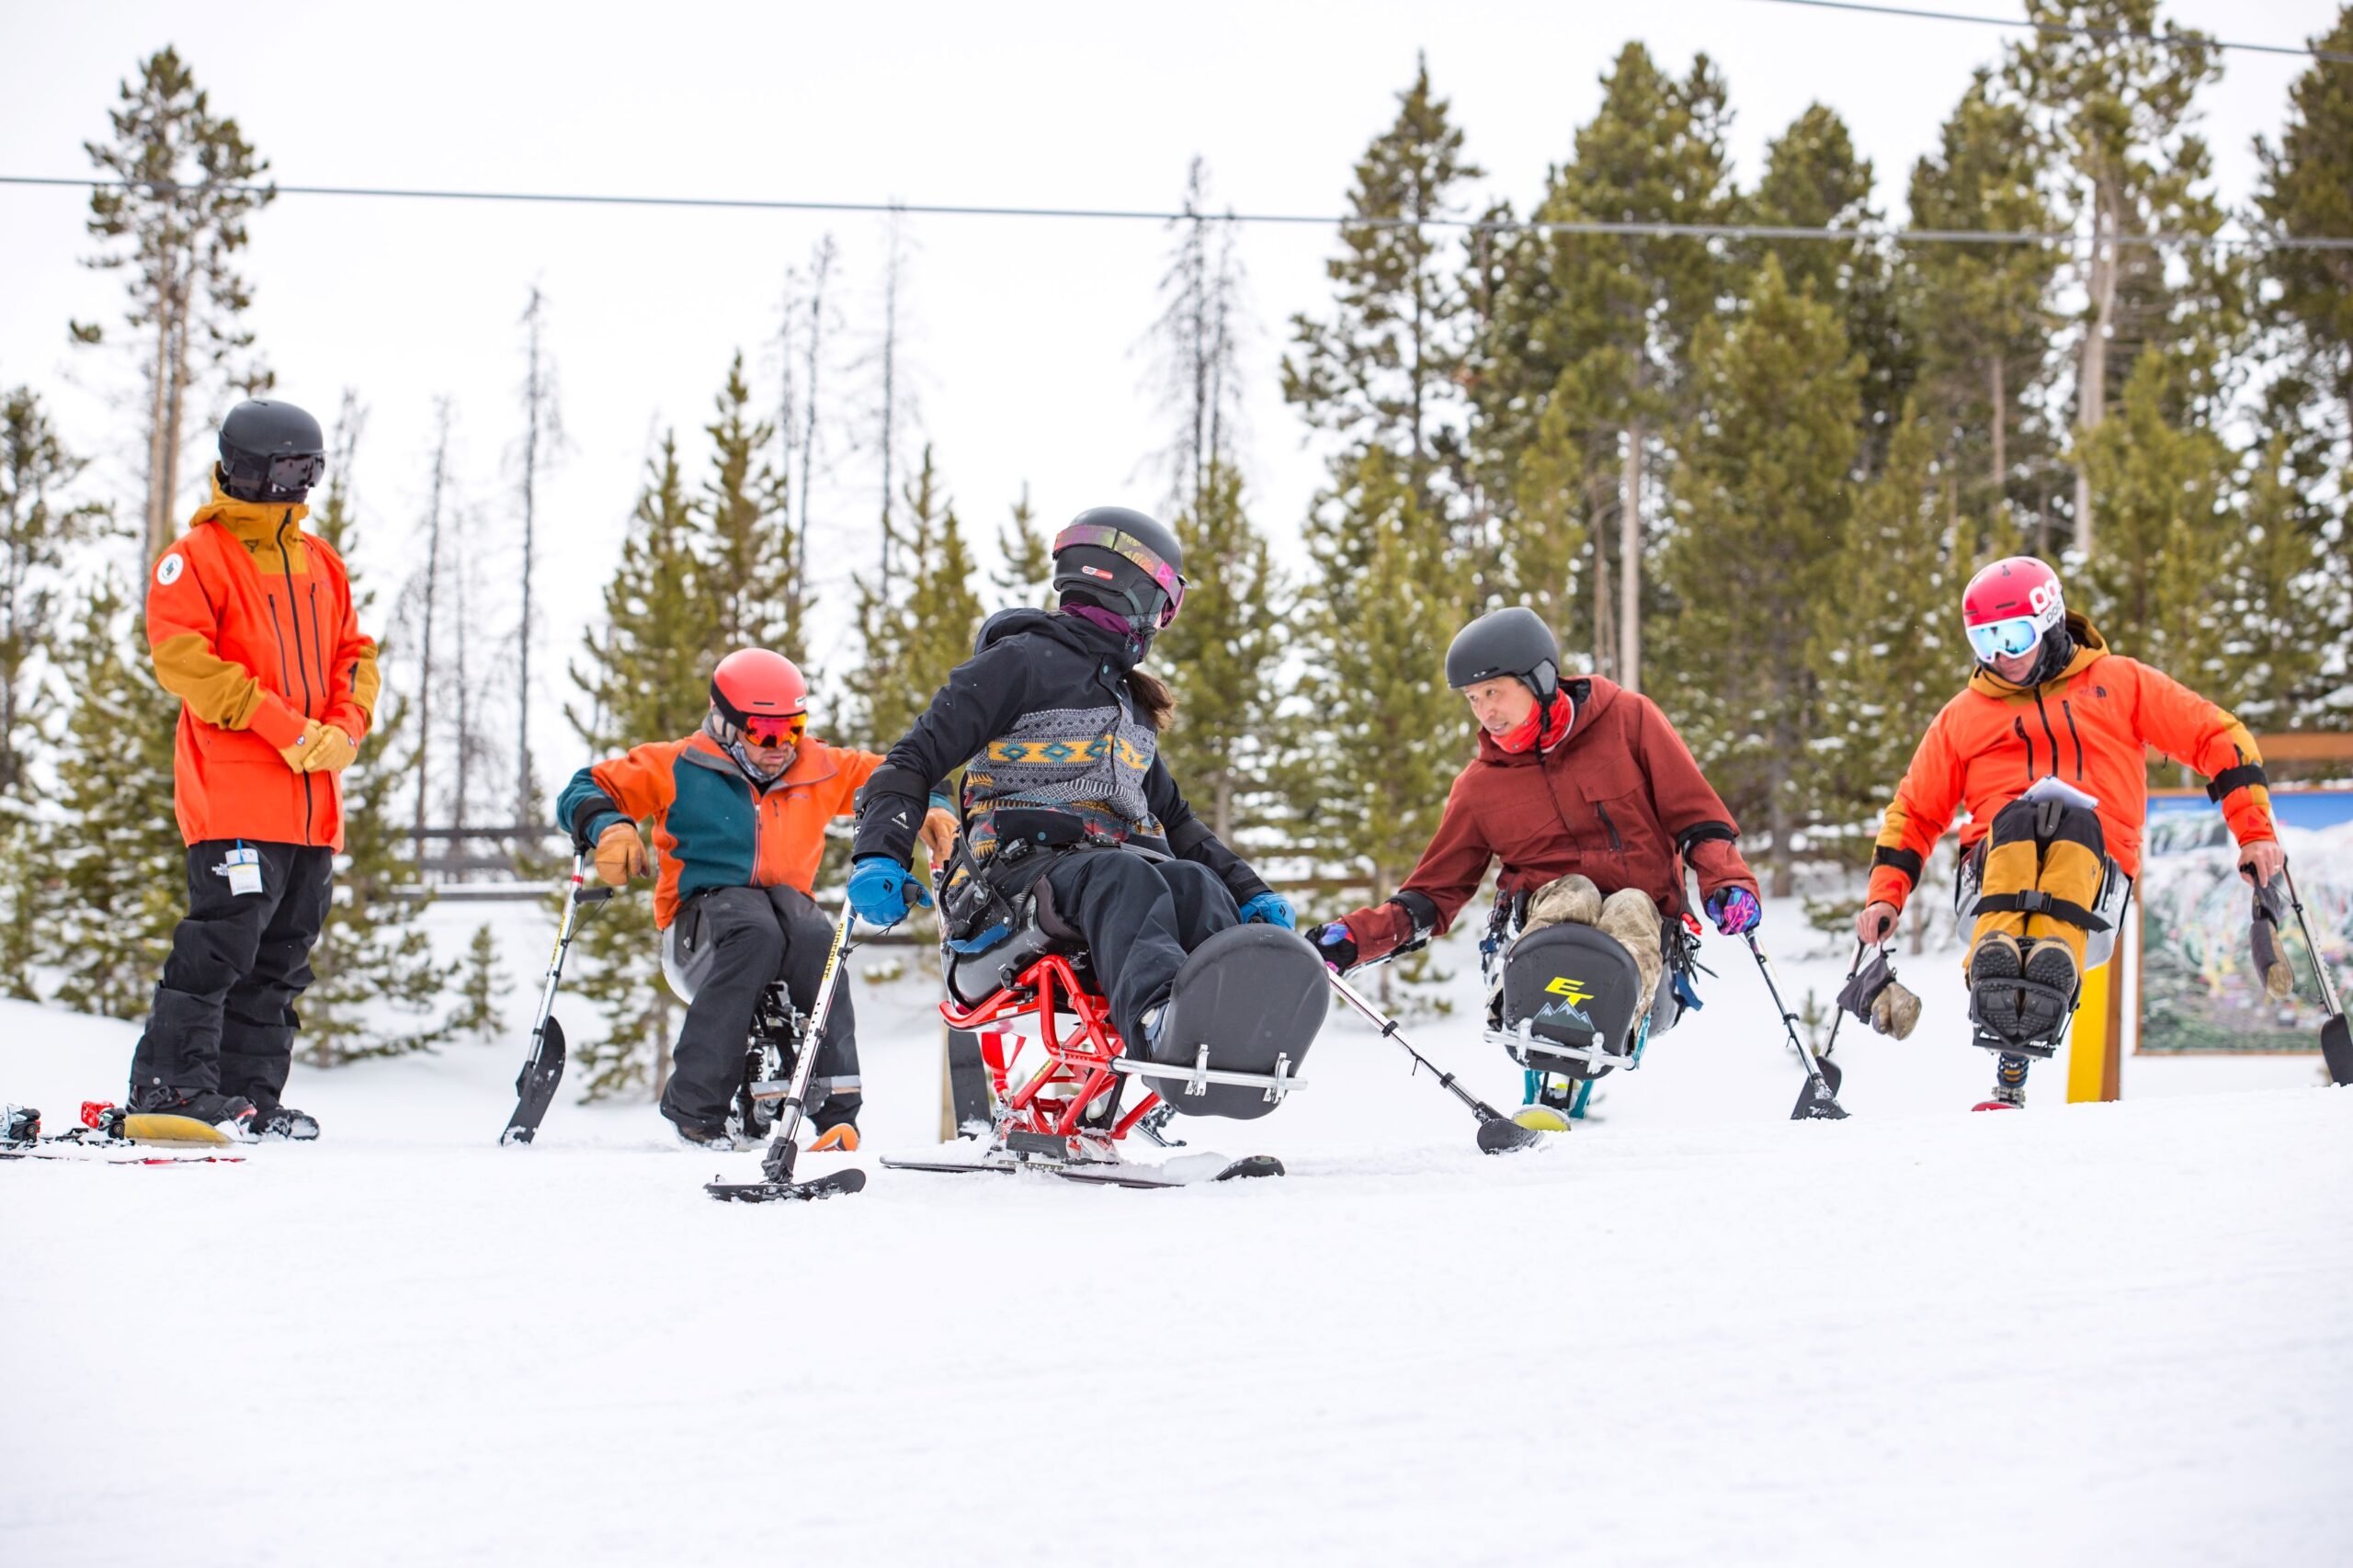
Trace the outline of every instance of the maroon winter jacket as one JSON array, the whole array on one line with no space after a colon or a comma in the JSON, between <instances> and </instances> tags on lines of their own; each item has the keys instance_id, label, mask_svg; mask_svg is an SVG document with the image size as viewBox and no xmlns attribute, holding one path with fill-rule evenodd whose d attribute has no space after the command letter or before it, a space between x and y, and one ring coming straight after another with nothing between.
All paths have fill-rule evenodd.
<instances>
[{"instance_id":1,"label":"maroon winter jacket","mask_svg":"<svg viewBox=\"0 0 2353 1568\"><path fill-rule=\"evenodd\" d=\"M1683 913L1683 865L1689 864L1706 895L1733 885L1758 892L1756 881L1736 847L1737 827L1682 740L1654 703L1600 677L1581 677L1563 684L1576 709L1569 732L1551 748L1507 754L1483 732L1477 759L1460 774L1449 793L1438 830L1394 900L1345 916L1362 961L1382 958L1412 937L1415 919L1407 904L1423 902L1435 908L1435 930L1443 934L1483 880L1492 858L1502 858L1501 890L1529 892L1572 871L1588 876L1605 895L1631 886L1647 892L1669 919Z\"/></svg>"}]
</instances>

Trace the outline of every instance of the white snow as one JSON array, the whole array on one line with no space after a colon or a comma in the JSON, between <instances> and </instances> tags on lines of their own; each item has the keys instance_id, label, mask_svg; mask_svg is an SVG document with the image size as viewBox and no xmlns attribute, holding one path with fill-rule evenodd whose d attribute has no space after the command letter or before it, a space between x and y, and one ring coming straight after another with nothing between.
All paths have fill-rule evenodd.
<instances>
[{"instance_id":1,"label":"white snow","mask_svg":"<svg viewBox=\"0 0 2353 1568\"><path fill-rule=\"evenodd\" d=\"M1708 1006L1605 1085L1600 1119L1529 1157L1479 1156L1471 1119L1367 1028L1337 1013L1305 1069L1313 1086L1264 1121L1179 1123L1199 1146L1283 1156L1288 1179L1156 1193L882 1171L875 1155L935 1148L939 1035L916 977L858 992L869 1095L866 1192L814 1206L722 1207L699 1184L757 1161L678 1151L650 1107L557 1105L536 1148L497 1148L546 926L524 909L503 913L516 1040L295 1078L289 1096L325 1124L318 1145L255 1147L245 1164L161 1169L17 1161L0 1166L0 1563L702 1562L769 1555L813 1562L2346 1562L2353 1554L2342 1480L2353 1464L2353 1096L2321 1088L2314 1059L2128 1060L2123 1104L2066 1107L2063 1061L2038 1068L2026 1114L1969 1115L1991 1064L1964 1042L1953 956L1903 961L1930 1016L1909 1043L1842 1031L1848 1122L1789 1122L1800 1082L1744 949L1711 937ZM79 1099L119 1096L133 1028L0 1004L0 1095L69 1125ZM1517 1072L1475 1041L1472 965L1452 949L1457 1016L1408 1026L1415 1041L1494 1101L1517 1103ZM1766 929L1790 987L1830 997L1845 955L1804 957L1793 908L1775 905ZM432 918L453 947L483 914L443 905Z\"/></svg>"}]
</instances>

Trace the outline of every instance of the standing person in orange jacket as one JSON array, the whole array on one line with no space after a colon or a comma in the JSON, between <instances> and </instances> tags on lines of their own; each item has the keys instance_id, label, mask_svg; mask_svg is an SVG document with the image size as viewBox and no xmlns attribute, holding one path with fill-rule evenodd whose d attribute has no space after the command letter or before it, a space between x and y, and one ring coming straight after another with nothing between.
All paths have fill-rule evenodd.
<instances>
[{"instance_id":1,"label":"standing person in orange jacket","mask_svg":"<svg viewBox=\"0 0 2353 1568\"><path fill-rule=\"evenodd\" d=\"M2274 829L2265 773L2253 737L2232 715L2158 671L2112 652L2085 617L2066 612L2056 573L2035 557L2008 557L1980 570L1964 591L1963 619L1978 665L1967 686L1930 723L1885 814L1857 936L1868 945L1889 937L1933 847L1961 807L1969 812L1961 852L1980 876L1966 973L1981 1039L2029 1047L2045 1055L2064 1031L2078 995L2088 937L2112 926L2097 909L2110 863L2128 886L2137 877L2145 810L2145 751L2150 747L2205 775L2241 849L2242 874L2260 887L2276 879L2285 863ZM1994 1096L1977 1109L2022 1106L2029 1055L2001 1051Z\"/></svg>"},{"instance_id":2,"label":"standing person in orange jacket","mask_svg":"<svg viewBox=\"0 0 2353 1568\"><path fill-rule=\"evenodd\" d=\"M555 818L613 887L649 869L648 852L636 823L650 816L654 824L654 916L670 960L691 992L659 1108L688 1146L723 1150L736 1147L727 1116L759 997L780 978L802 1011L813 1007L835 933L812 896L828 822L852 812L857 790L884 760L879 754L834 746L807 734L807 684L793 663L769 650L747 647L726 655L714 669L704 725L688 737L648 743L578 771L558 798ZM849 994L840 987L820 1028L809 1104L817 1151L856 1150L862 1095ZM937 864L943 862L958 831L944 797L935 797L919 834Z\"/></svg>"},{"instance_id":3,"label":"standing person in orange jacket","mask_svg":"<svg viewBox=\"0 0 2353 1568\"><path fill-rule=\"evenodd\" d=\"M188 1116L246 1137L315 1139L317 1120L281 1103L299 1021L292 1004L313 978L307 960L328 911L333 855L343 846L340 778L369 729L379 688L375 642L358 630L346 565L332 548L301 528L307 494L324 472L324 440L316 420L290 403L252 400L236 406L222 425L211 499L153 566L145 625L159 684L182 700L175 746L175 813L188 846L188 915L178 923L131 1072L131 1109Z\"/></svg>"}]
</instances>

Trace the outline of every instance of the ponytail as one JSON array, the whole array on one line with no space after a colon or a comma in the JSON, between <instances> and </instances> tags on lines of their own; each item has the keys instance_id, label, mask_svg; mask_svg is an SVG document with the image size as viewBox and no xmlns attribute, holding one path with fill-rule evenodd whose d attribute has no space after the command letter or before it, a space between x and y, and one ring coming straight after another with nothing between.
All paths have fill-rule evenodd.
<instances>
[{"instance_id":1,"label":"ponytail","mask_svg":"<svg viewBox=\"0 0 2353 1568\"><path fill-rule=\"evenodd\" d=\"M1165 730L1173 718L1176 704L1175 695L1160 678L1141 666L1129 668L1125 677L1129 694L1143 718L1156 730Z\"/></svg>"}]
</instances>

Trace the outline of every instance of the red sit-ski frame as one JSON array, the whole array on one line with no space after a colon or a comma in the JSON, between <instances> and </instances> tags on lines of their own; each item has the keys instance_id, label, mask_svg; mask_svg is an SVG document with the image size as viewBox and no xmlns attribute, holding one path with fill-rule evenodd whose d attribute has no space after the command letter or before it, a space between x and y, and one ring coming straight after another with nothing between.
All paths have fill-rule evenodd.
<instances>
[{"instance_id":1,"label":"red sit-ski frame","mask_svg":"<svg viewBox=\"0 0 2353 1568\"><path fill-rule=\"evenodd\" d=\"M970 1010L960 1008L952 998L941 1002L939 1013L951 1028L977 1033L998 1105L997 1132L1024 1131L1067 1138L1077 1135L1120 1141L1162 1100L1157 1093L1149 1093L1108 1128L1079 1127L1086 1107L1115 1086L1120 1077L1111 1063L1124 1053L1124 1044L1109 1018L1108 1001L1083 988L1068 958L1050 951L1037 959L1012 982ZM1048 1069L1032 1076L1017 1092L1007 1093L1011 1053L1005 1049L1007 1031L994 1028L1028 1017L1048 1061ZM1074 1014L1078 1027L1064 1034L1057 1028L1057 1012Z\"/></svg>"}]
</instances>

